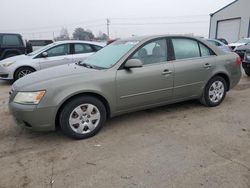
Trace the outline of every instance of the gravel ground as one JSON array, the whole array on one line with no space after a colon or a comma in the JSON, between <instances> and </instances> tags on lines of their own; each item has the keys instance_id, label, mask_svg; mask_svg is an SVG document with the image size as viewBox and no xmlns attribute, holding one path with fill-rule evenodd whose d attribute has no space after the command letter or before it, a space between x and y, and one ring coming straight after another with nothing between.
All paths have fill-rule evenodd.
<instances>
[{"instance_id":1,"label":"gravel ground","mask_svg":"<svg viewBox=\"0 0 250 188\"><path fill-rule=\"evenodd\" d=\"M98 135L86 140L75 141L64 136L61 132L37 133L22 129L16 126L8 112L7 103L10 86L8 82L0 81L0 179L0 187L10 188L15 187L69 187L76 188L80 187L109 188L113 187L120 188L131 188L135 187L150 188L154 187L161 188L194 188L198 187L211 188L250 188L250 125L249 121L250 103L250 79L244 75L239 85L227 94L225 101L217 108L208 108L200 105L196 100L129 114L117 117L108 121L106 125Z\"/></svg>"}]
</instances>

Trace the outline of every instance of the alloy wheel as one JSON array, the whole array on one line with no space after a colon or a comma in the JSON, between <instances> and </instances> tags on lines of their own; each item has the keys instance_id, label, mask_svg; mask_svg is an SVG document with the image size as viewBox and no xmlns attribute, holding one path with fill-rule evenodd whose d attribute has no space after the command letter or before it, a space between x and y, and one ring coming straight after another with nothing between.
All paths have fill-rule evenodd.
<instances>
[{"instance_id":1,"label":"alloy wheel","mask_svg":"<svg viewBox=\"0 0 250 188\"><path fill-rule=\"evenodd\" d=\"M209 100L214 103L218 103L223 97L225 92L225 87L223 83L224 82L219 81L215 81L214 84L213 82L209 89Z\"/></svg>"}]
</instances>

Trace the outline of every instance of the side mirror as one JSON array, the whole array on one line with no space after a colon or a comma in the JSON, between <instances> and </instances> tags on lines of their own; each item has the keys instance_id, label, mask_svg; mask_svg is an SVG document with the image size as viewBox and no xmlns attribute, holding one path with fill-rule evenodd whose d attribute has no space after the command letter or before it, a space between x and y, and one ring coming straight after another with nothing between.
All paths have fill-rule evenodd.
<instances>
[{"instance_id":1,"label":"side mirror","mask_svg":"<svg viewBox=\"0 0 250 188\"><path fill-rule=\"evenodd\" d=\"M47 52L43 52L42 55L43 59L44 58L48 57L48 53Z\"/></svg>"},{"instance_id":2,"label":"side mirror","mask_svg":"<svg viewBox=\"0 0 250 188\"><path fill-rule=\"evenodd\" d=\"M137 59L130 59L125 63L124 67L128 69L133 68L138 68L143 66L143 64L141 60Z\"/></svg>"}]
</instances>

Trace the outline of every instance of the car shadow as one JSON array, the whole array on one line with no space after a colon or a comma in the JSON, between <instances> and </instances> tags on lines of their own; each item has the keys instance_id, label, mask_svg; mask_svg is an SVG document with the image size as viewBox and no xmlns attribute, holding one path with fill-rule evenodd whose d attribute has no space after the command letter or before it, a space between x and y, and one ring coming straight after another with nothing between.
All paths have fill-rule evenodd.
<instances>
[{"instance_id":1,"label":"car shadow","mask_svg":"<svg viewBox=\"0 0 250 188\"><path fill-rule=\"evenodd\" d=\"M7 80L0 80L0 86L11 86L14 82L15 81Z\"/></svg>"},{"instance_id":2,"label":"car shadow","mask_svg":"<svg viewBox=\"0 0 250 188\"><path fill-rule=\"evenodd\" d=\"M119 126L119 122L124 121L133 121L137 119L144 119L144 118L149 116L153 118L153 117L157 118L155 117L163 115L168 115L173 118L177 117L176 116L175 113L178 112L183 112L183 116L185 116L185 112L193 108L203 109L207 108L200 104L201 103L197 100L191 100L189 101L181 102L153 108L140 111L133 112L122 115L109 119L106 124L104 128L107 129L111 129L115 126Z\"/></svg>"}]
</instances>

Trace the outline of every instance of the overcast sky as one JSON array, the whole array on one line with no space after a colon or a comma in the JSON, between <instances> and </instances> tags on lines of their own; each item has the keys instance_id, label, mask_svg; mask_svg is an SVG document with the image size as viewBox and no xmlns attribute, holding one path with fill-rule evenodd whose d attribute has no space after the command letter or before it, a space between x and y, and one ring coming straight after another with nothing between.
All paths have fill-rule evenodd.
<instances>
[{"instance_id":1,"label":"overcast sky","mask_svg":"<svg viewBox=\"0 0 250 188\"><path fill-rule=\"evenodd\" d=\"M53 32L56 37L59 34L62 27L66 27L71 35L75 27L81 27L92 30L95 35L101 31L106 33L106 19L110 18L110 35L112 38L121 37L127 37L133 35L141 35L160 34L173 33L177 34L194 33L195 35L208 36L209 22L209 14L214 12L233 1L233 0L156 0L1 0L0 23L0 32L15 32L22 33L26 39L35 38L53 38Z\"/></svg>"}]
</instances>

